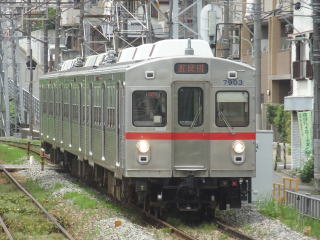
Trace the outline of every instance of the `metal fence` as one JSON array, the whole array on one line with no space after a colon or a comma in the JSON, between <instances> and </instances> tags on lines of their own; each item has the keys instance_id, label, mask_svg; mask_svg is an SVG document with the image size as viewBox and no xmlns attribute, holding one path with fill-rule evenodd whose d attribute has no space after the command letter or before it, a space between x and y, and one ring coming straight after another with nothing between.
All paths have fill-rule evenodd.
<instances>
[{"instance_id":1,"label":"metal fence","mask_svg":"<svg viewBox=\"0 0 320 240\"><path fill-rule=\"evenodd\" d=\"M39 99L34 96L33 95L32 101L33 99L33 103L34 119L34 124L35 126L39 126L40 122L40 114ZM23 90L23 105L25 110L28 110L29 108L29 101L30 93L24 89Z\"/></svg>"},{"instance_id":2,"label":"metal fence","mask_svg":"<svg viewBox=\"0 0 320 240\"><path fill-rule=\"evenodd\" d=\"M285 200L286 205L289 205L297 209L301 214L309 216L313 218L320 219L320 200L319 198L315 198L310 196L295 192L287 190L285 192L286 195Z\"/></svg>"}]
</instances>

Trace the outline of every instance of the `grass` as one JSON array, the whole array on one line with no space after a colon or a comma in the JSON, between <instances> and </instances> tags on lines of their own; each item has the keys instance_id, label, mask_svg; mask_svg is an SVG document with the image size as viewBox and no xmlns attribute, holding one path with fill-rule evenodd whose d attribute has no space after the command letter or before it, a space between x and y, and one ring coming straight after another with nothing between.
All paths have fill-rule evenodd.
<instances>
[{"instance_id":1,"label":"grass","mask_svg":"<svg viewBox=\"0 0 320 240\"><path fill-rule=\"evenodd\" d=\"M84 194L83 193L75 192L68 192L64 194L64 199L68 199L73 201L74 203L80 207L80 209L90 209L97 208L99 204L97 200L90 198Z\"/></svg>"},{"instance_id":2,"label":"grass","mask_svg":"<svg viewBox=\"0 0 320 240\"><path fill-rule=\"evenodd\" d=\"M227 240L229 237L226 235L220 235L218 239L219 240Z\"/></svg>"},{"instance_id":3,"label":"grass","mask_svg":"<svg viewBox=\"0 0 320 240\"><path fill-rule=\"evenodd\" d=\"M280 204L273 200L266 200L261 202L258 206L258 211L264 215L271 218L280 220L283 223L292 229L303 233L305 229L310 228L310 231L306 234L315 237L320 240L320 220L313 219L299 214L297 210L289 206L282 204Z\"/></svg>"},{"instance_id":4,"label":"grass","mask_svg":"<svg viewBox=\"0 0 320 240\"><path fill-rule=\"evenodd\" d=\"M4 163L13 164L21 164L24 162L22 158L26 156L27 156L26 151L21 149L9 146L4 144L0 144L0 162Z\"/></svg>"},{"instance_id":5,"label":"grass","mask_svg":"<svg viewBox=\"0 0 320 240\"><path fill-rule=\"evenodd\" d=\"M0 163L11 164L21 164L25 163L25 160L22 158L25 158L27 155L27 151L16 147L9 146L5 144L0 143ZM41 160L39 156L34 154L31 154L37 162Z\"/></svg>"},{"instance_id":6,"label":"grass","mask_svg":"<svg viewBox=\"0 0 320 240\"><path fill-rule=\"evenodd\" d=\"M22 138L8 137L1 137L0 140L8 141L12 142L21 143L26 143L30 140ZM41 141L40 143L40 140L31 140L31 144L40 145Z\"/></svg>"},{"instance_id":7,"label":"grass","mask_svg":"<svg viewBox=\"0 0 320 240\"><path fill-rule=\"evenodd\" d=\"M3 217L6 223L14 235L15 239L19 240L30 239L41 239L52 240L63 239L62 236L55 227L39 209L34 205L30 199L17 189L14 185L10 183L1 175L0 176L1 181L0 188L0 213ZM0 235L0 239L2 239L1 233Z\"/></svg>"},{"instance_id":8,"label":"grass","mask_svg":"<svg viewBox=\"0 0 320 240\"><path fill-rule=\"evenodd\" d=\"M46 191L38 185L37 181L31 179L27 179L25 183L26 187L28 190L28 191L32 192L33 195L37 200L42 201L50 197L50 193Z\"/></svg>"},{"instance_id":9,"label":"grass","mask_svg":"<svg viewBox=\"0 0 320 240\"><path fill-rule=\"evenodd\" d=\"M58 183L56 183L53 188L54 190L58 190L62 188L64 186L62 184Z\"/></svg>"}]
</instances>

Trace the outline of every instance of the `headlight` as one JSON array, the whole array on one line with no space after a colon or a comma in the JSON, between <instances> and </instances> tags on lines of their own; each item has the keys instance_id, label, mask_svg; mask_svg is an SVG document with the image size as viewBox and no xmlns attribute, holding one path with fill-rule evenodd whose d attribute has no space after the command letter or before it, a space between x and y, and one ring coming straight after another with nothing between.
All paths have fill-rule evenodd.
<instances>
[{"instance_id":1,"label":"headlight","mask_svg":"<svg viewBox=\"0 0 320 240\"><path fill-rule=\"evenodd\" d=\"M148 141L144 140L140 140L139 143L138 141L136 146L139 151L139 152L143 153L147 153L150 149L150 143L149 145Z\"/></svg>"},{"instance_id":2,"label":"headlight","mask_svg":"<svg viewBox=\"0 0 320 240\"><path fill-rule=\"evenodd\" d=\"M234 152L239 154L243 153L245 149L245 145L244 142L240 141L235 141L233 144L233 148Z\"/></svg>"}]
</instances>

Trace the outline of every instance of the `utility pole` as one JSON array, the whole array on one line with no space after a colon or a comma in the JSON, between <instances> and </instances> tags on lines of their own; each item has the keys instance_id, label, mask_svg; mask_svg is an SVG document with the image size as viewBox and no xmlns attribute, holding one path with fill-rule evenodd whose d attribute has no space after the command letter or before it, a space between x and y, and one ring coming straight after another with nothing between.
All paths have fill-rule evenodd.
<instances>
[{"instance_id":1,"label":"utility pole","mask_svg":"<svg viewBox=\"0 0 320 240\"><path fill-rule=\"evenodd\" d=\"M85 58L85 52L86 54L84 39L84 0L80 0L80 12L79 29L79 38L80 50L83 61Z\"/></svg>"},{"instance_id":2,"label":"utility pole","mask_svg":"<svg viewBox=\"0 0 320 240\"><path fill-rule=\"evenodd\" d=\"M230 18L229 14L230 10L230 4L229 0L225 0L224 3L224 24L225 22L224 29L224 35L223 40L227 41L224 44L224 42L222 43L223 49L223 56L224 58L228 58L230 55L230 45L229 32L229 28Z\"/></svg>"},{"instance_id":3,"label":"utility pole","mask_svg":"<svg viewBox=\"0 0 320 240\"><path fill-rule=\"evenodd\" d=\"M29 110L28 108L29 114L29 137L31 141L33 137L33 121L34 117L33 108L33 63L32 55L31 36L32 28L31 15L31 0L28 0L28 4L30 7L28 7L28 23L27 46L27 53L29 53L29 69L30 73L29 78Z\"/></svg>"},{"instance_id":4,"label":"utility pole","mask_svg":"<svg viewBox=\"0 0 320 240\"><path fill-rule=\"evenodd\" d=\"M48 25L49 21L48 8L48 2L46 2L46 16L44 22L44 51L43 55L44 67L44 73L47 73L48 71Z\"/></svg>"},{"instance_id":5,"label":"utility pole","mask_svg":"<svg viewBox=\"0 0 320 240\"><path fill-rule=\"evenodd\" d=\"M54 62L55 70L58 70L60 62L60 28L61 10L61 0L57 0L56 5L56 10L55 27L55 60Z\"/></svg>"},{"instance_id":6,"label":"utility pole","mask_svg":"<svg viewBox=\"0 0 320 240\"><path fill-rule=\"evenodd\" d=\"M197 1L196 14L195 16L194 14L194 18L198 19L197 20L195 28L194 26L194 31L197 32L198 32L199 36L198 34L197 38L200 39L200 35L201 29L200 25L201 21L200 18L201 20L201 11L203 6L202 1Z\"/></svg>"},{"instance_id":7,"label":"utility pole","mask_svg":"<svg viewBox=\"0 0 320 240\"><path fill-rule=\"evenodd\" d=\"M171 38L174 39L179 39L179 5L179 1L177 0L172 0L171 3L170 9L171 9L170 15L171 19Z\"/></svg>"},{"instance_id":8,"label":"utility pole","mask_svg":"<svg viewBox=\"0 0 320 240\"><path fill-rule=\"evenodd\" d=\"M4 70L3 65L4 58L3 45L3 36L2 25L1 20L0 23L0 122L0 136L8 136L7 128L6 125L6 121L5 96L6 93L5 88ZM0 20L2 19L2 14L1 5L0 8Z\"/></svg>"},{"instance_id":9,"label":"utility pole","mask_svg":"<svg viewBox=\"0 0 320 240\"><path fill-rule=\"evenodd\" d=\"M18 122L20 122L19 116L20 110L20 101L19 87L17 73L16 51L15 31L14 30L14 20L13 11L10 20L10 36L11 46L12 68L12 79L14 83L14 97L15 105L14 128L14 132L17 133L18 131Z\"/></svg>"},{"instance_id":10,"label":"utility pole","mask_svg":"<svg viewBox=\"0 0 320 240\"><path fill-rule=\"evenodd\" d=\"M312 52L313 68L314 90L314 103L313 110L314 108L313 121L313 144L314 166L314 172L315 186L317 190L320 190L320 29L319 31L320 25L320 0L312 0L313 12L313 45Z\"/></svg>"},{"instance_id":11,"label":"utility pole","mask_svg":"<svg viewBox=\"0 0 320 240\"><path fill-rule=\"evenodd\" d=\"M255 0L254 23L254 60L255 68L256 94L256 129L259 130L261 129L261 37L262 33L261 20L261 0Z\"/></svg>"},{"instance_id":12,"label":"utility pole","mask_svg":"<svg viewBox=\"0 0 320 240\"><path fill-rule=\"evenodd\" d=\"M145 13L147 25L146 42L147 43L152 43L153 41L152 27L151 18L151 5L150 1L146 1L145 4Z\"/></svg>"}]
</instances>

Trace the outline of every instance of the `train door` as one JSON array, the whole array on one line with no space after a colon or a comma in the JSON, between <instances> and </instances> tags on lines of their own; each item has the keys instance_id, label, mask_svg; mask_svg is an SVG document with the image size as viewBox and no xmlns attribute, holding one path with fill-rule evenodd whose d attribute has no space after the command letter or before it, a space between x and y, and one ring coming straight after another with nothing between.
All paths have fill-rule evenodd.
<instances>
[{"instance_id":1,"label":"train door","mask_svg":"<svg viewBox=\"0 0 320 240\"><path fill-rule=\"evenodd\" d=\"M192 172L198 176L207 176L208 172L208 165L210 153L210 145L208 139L210 135L210 122L208 118L209 114L207 111L210 98L209 93L210 86L208 82L174 82L173 85L173 136L173 167L174 173L177 177L183 172Z\"/></svg>"},{"instance_id":2,"label":"train door","mask_svg":"<svg viewBox=\"0 0 320 240\"><path fill-rule=\"evenodd\" d=\"M117 83L116 88L116 106L117 110L116 115L116 125L117 153L116 160L117 158L116 164L116 168L115 177L120 178L122 178L122 169L124 168L123 164L124 156L124 144L125 138L124 140L125 132L125 122L124 115L125 117L124 98L124 87L120 79Z\"/></svg>"}]
</instances>

